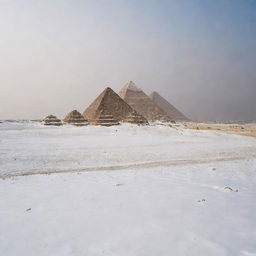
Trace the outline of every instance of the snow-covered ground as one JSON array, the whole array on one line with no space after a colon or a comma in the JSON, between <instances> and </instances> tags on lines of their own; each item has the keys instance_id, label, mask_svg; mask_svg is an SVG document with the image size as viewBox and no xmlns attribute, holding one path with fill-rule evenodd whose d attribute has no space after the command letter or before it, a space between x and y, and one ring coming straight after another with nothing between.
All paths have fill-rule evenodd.
<instances>
[{"instance_id":1,"label":"snow-covered ground","mask_svg":"<svg viewBox=\"0 0 256 256\"><path fill-rule=\"evenodd\" d=\"M256 139L254 138L211 131L184 130L161 126L139 127L131 125L125 125L113 127L70 127L44 127L37 123L5 123L0 123L0 174L2 178L0 182L0 255L8 256L19 255L145 255L238 255L251 256L256 254ZM31 175L36 173L49 175Z\"/></svg>"},{"instance_id":2,"label":"snow-covered ground","mask_svg":"<svg viewBox=\"0 0 256 256\"><path fill-rule=\"evenodd\" d=\"M6 123L0 124L0 177L5 177L14 174L46 173L60 171L58 172L69 171L122 169L137 168L170 166L180 164L200 163L216 161L232 160L256 157L256 142L255 138L247 137L242 137L238 135L229 135L224 133L209 131L195 131L166 127L161 125L140 127L133 125L125 125L109 127L92 126L80 127L67 126L59 127L45 127L38 123Z\"/></svg>"}]
</instances>

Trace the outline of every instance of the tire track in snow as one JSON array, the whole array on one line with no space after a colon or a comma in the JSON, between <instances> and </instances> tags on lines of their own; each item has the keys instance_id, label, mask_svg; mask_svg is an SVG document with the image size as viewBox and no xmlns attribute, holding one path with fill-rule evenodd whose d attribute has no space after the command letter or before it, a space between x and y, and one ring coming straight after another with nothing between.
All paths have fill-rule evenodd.
<instances>
[{"instance_id":1,"label":"tire track in snow","mask_svg":"<svg viewBox=\"0 0 256 256\"><path fill-rule=\"evenodd\" d=\"M75 173L79 172L98 171L115 171L129 169L144 169L158 167L167 167L183 165L200 164L227 161L243 160L248 159L255 158L255 156L248 157L246 158L241 156L237 156L235 157L214 158L212 159L179 159L167 161L158 161L148 162L134 163L123 165L102 166L94 167L88 167L77 169L54 170L53 169L39 170L33 170L14 173L4 174L0 175L0 178L4 179L7 178L26 176L35 175L46 175L60 173Z\"/></svg>"}]
</instances>

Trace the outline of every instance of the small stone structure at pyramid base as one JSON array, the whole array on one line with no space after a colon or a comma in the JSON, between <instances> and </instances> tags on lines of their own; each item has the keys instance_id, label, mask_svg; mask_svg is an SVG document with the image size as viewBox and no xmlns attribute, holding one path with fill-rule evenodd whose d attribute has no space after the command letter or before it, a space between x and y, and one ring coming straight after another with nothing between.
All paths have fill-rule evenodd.
<instances>
[{"instance_id":1,"label":"small stone structure at pyramid base","mask_svg":"<svg viewBox=\"0 0 256 256\"><path fill-rule=\"evenodd\" d=\"M44 120L43 118L42 124L48 126L61 126L62 124L61 120L56 117L57 116L52 115L48 115Z\"/></svg>"},{"instance_id":2,"label":"small stone structure at pyramid base","mask_svg":"<svg viewBox=\"0 0 256 256\"><path fill-rule=\"evenodd\" d=\"M110 126L119 125L120 123L114 118L112 114L111 115L108 111L100 110L96 118L92 120L90 120L90 124L93 125Z\"/></svg>"},{"instance_id":3,"label":"small stone structure at pyramid base","mask_svg":"<svg viewBox=\"0 0 256 256\"><path fill-rule=\"evenodd\" d=\"M157 120L151 121L151 123L155 124L159 124L157 123L162 124L160 123L165 124L171 123L174 124L177 122L172 119L171 119L161 118L161 117Z\"/></svg>"},{"instance_id":4,"label":"small stone structure at pyramid base","mask_svg":"<svg viewBox=\"0 0 256 256\"><path fill-rule=\"evenodd\" d=\"M122 121L125 123L127 123L139 125L149 125L148 121L141 115L139 114L135 111L134 111L130 113L129 113L125 119Z\"/></svg>"},{"instance_id":5,"label":"small stone structure at pyramid base","mask_svg":"<svg viewBox=\"0 0 256 256\"><path fill-rule=\"evenodd\" d=\"M77 126L85 126L89 124L88 120L83 117L81 113L76 110L74 110L72 111L66 115L66 116L63 120L63 121L65 124L69 124Z\"/></svg>"}]
</instances>

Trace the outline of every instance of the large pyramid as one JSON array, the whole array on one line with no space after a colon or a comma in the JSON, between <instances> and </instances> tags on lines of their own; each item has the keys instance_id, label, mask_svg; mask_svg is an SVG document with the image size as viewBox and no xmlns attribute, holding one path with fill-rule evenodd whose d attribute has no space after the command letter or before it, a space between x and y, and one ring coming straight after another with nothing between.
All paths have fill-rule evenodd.
<instances>
[{"instance_id":1,"label":"large pyramid","mask_svg":"<svg viewBox=\"0 0 256 256\"><path fill-rule=\"evenodd\" d=\"M65 122L63 123L73 124L71 125L80 126L84 126L89 124L87 120L81 115L81 113L76 110L74 110L72 111L66 115L66 116L63 121Z\"/></svg>"},{"instance_id":2,"label":"large pyramid","mask_svg":"<svg viewBox=\"0 0 256 256\"><path fill-rule=\"evenodd\" d=\"M148 123L146 119L142 116L137 114L137 112L130 106L117 94L110 88L108 87L94 100L88 108L84 111L83 116L88 119L90 123L95 124L101 124L100 119L107 121L109 119L110 115L113 120L120 121L129 122L129 115L133 114L134 115L138 115L139 120L138 124L142 123L146 124Z\"/></svg>"},{"instance_id":3,"label":"large pyramid","mask_svg":"<svg viewBox=\"0 0 256 256\"><path fill-rule=\"evenodd\" d=\"M154 92L150 94L150 97L153 101L156 104L162 109L164 110L166 114L168 114L169 117L176 121L190 121L186 116L177 109L170 103L161 96L156 92Z\"/></svg>"},{"instance_id":4,"label":"large pyramid","mask_svg":"<svg viewBox=\"0 0 256 256\"><path fill-rule=\"evenodd\" d=\"M141 115L145 117L147 120L152 121L172 121L172 119L158 106L153 102L151 98L147 95L131 81L130 81L123 87L119 93L119 96Z\"/></svg>"}]
</instances>

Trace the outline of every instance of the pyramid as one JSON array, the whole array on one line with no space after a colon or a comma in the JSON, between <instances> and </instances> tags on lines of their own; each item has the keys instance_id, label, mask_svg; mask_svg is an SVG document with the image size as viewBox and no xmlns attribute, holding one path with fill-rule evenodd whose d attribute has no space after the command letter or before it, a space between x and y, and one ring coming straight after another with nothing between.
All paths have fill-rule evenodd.
<instances>
[{"instance_id":1,"label":"pyramid","mask_svg":"<svg viewBox=\"0 0 256 256\"><path fill-rule=\"evenodd\" d=\"M95 124L100 123L100 119L106 120L111 117L109 116L111 115L113 120L120 122L121 121L126 122L130 121L126 118L133 112L137 114L123 99L119 97L119 95L114 92L111 88L107 87L91 104L88 108L84 111L83 116L88 119L90 123ZM147 120L143 117L141 115L141 120L143 120L147 124Z\"/></svg>"},{"instance_id":2,"label":"pyramid","mask_svg":"<svg viewBox=\"0 0 256 256\"><path fill-rule=\"evenodd\" d=\"M133 124L143 125L147 125L148 123L143 116L139 114L135 111L134 111L129 114L128 115L124 120L124 122L130 123Z\"/></svg>"},{"instance_id":3,"label":"pyramid","mask_svg":"<svg viewBox=\"0 0 256 256\"><path fill-rule=\"evenodd\" d=\"M62 124L61 120L57 118L57 117L53 115L51 115L47 116L45 119L44 118L42 122L44 125L53 126L58 126L62 125Z\"/></svg>"},{"instance_id":4,"label":"pyramid","mask_svg":"<svg viewBox=\"0 0 256 256\"><path fill-rule=\"evenodd\" d=\"M66 115L66 116L63 121L65 122L63 123L73 124L71 125L80 126L84 126L89 124L87 120L81 115L81 113L76 110L74 110L72 111Z\"/></svg>"},{"instance_id":5,"label":"pyramid","mask_svg":"<svg viewBox=\"0 0 256 256\"><path fill-rule=\"evenodd\" d=\"M158 106L154 103L148 95L147 95L131 81L130 81L123 87L119 93L119 96L141 115L145 117L147 120L152 121L172 121L170 117Z\"/></svg>"},{"instance_id":6,"label":"pyramid","mask_svg":"<svg viewBox=\"0 0 256 256\"><path fill-rule=\"evenodd\" d=\"M150 98L152 99L154 103L164 110L167 115L172 119L176 121L190 121L186 116L177 109L170 103L166 100L160 95L156 92L154 92L150 94Z\"/></svg>"},{"instance_id":7,"label":"pyramid","mask_svg":"<svg viewBox=\"0 0 256 256\"><path fill-rule=\"evenodd\" d=\"M96 119L91 121L91 124L96 125L106 126L119 125L119 123L113 116L113 115L106 110L104 110L102 109L99 113L99 114Z\"/></svg>"}]
</instances>

